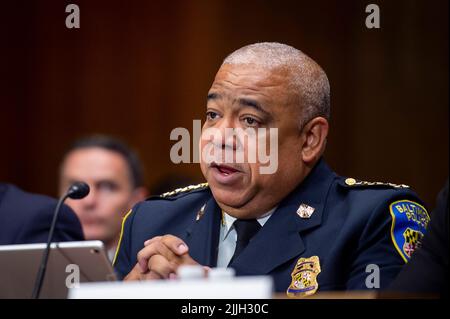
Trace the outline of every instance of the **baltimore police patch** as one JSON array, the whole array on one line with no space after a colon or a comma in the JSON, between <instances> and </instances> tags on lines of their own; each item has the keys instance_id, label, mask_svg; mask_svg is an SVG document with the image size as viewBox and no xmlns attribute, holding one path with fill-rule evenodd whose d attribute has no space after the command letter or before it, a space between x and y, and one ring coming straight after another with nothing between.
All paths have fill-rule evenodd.
<instances>
[{"instance_id":1,"label":"baltimore police patch","mask_svg":"<svg viewBox=\"0 0 450 319\"><path fill-rule=\"evenodd\" d=\"M426 209L421 205L413 201L407 200L401 200L392 203L389 208L392 219L391 236L395 247L405 262L409 261L414 250L420 246L420 242L426 231L430 218Z\"/></svg>"}]
</instances>

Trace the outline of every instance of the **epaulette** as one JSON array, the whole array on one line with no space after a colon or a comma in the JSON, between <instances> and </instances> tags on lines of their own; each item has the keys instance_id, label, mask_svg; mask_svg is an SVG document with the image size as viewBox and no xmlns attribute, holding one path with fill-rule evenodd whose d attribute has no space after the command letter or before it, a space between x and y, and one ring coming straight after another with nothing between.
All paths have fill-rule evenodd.
<instances>
[{"instance_id":1,"label":"epaulette","mask_svg":"<svg viewBox=\"0 0 450 319\"><path fill-rule=\"evenodd\" d=\"M353 178L346 178L341 185L349 187L388 187L404 189L405 188L410 188L410 186L403 184L398 184L382 182L373 182L363 181L357 180Z\"/></svg>"},{"instance_id":2,"label":"epaulette","mask_svg":"<svg viewBox=\"0 0 450 319\"><path fill-rule=\"evenodd\" d=\"M200 183L200 184L185 186L187 187L178 188L172 191L167 192L160 195L159 197L165 198L167 197L171 197L177 195L195 190L202 189L208 187L208 183Z\"/></svg>"}]
</instances>

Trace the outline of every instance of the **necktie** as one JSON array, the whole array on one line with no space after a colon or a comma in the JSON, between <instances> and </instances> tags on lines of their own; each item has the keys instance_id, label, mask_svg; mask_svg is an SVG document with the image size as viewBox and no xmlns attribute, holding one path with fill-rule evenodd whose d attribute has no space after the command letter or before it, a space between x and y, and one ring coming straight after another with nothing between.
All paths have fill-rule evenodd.
<instances>
[{"instance_id":1,"label":"necktie","mask_svg":"<svg viewBox=\"0 0 450 319\"><path fill-rule=\"evenodd\" d=\"M233 224L237 234L237 238L236 247L233 255L228 265L229 266L235 260L248 244L252 237L258 232L261 227L260 223L255 219L245 220L241 219L237 219Z\"/></svg>"}]
</instances>

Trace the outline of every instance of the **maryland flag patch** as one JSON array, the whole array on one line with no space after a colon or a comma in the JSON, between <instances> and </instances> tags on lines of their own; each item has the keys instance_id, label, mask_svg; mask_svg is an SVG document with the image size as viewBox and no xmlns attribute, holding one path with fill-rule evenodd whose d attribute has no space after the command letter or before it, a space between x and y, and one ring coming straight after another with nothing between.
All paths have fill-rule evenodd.
<instances>
[{"instance_id":1,"label":"maryland flag patch","mask_svg":"<svg viewBox=\"0 0 450 319\"><path fill-rule=\"evenodd\" d=\"M410 258L412 254L416 248L420 247L421 240L424 234L419 231L414 230L410 228L407 228L403 234L405 241L403 245L403 252Z\"/></svg>"},{"instance_id":2,"label":"maryland flag patch","mask_svg":"<svg viewBox=\"0 0 450 319\"><path fill-rule=\"evenodd\" d=\"M420 246L422 238L426 232L427 227L430 220L427 210L421 205L413 201L407 200L402 200L394 202L390 206L390 213L392 217L391 237L395 247L405 262L409 261L414 251Z\"/></svg>"}]
</instances>

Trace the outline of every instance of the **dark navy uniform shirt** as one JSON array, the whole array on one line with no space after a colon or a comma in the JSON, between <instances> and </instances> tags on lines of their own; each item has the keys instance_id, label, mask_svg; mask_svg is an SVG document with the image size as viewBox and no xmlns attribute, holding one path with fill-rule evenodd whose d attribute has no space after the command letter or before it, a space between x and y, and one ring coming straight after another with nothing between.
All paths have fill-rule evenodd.
<instances>
[{"instance_id":1,"label":"dark navy uniform shirt","mask_svg":"<svg viewBox=\"0 0 450 319\"><path fill-rule=\"evenodd\" d=\"M298 291L319 290L343 290L387 287L407 261L423 235L429 219L428 214L415 193L405 185L363 182L337 176L322 159L299 186L279 204L274 213L230 266L236 269L236 275L272 275L277 293L289 290L294 294ZM208 187L204 184L174 191L137 204L124 219L122 234L114 263L118 275L123 278L130 272L137 262L137 254L144 246L144 241L156 236L171 234L184 240L188 246L190 256L200 264L212 267L216 266L222 212ZM309 209L310 216L301 213L300 206Z\"/></svg>"},{"instance_id":2,"label":"dark navy uniform shirt","mask_svg":"<svg viewBox=\"0 0 450 319\"><path fill-rule=\"evenodd\" d=\"M28 193L12 185L0 183L0 245L13 244L38 243L43 243L47 242L49 231L53 217L54 210L57 204L56 200L46 196ZM80 222L74 212L68 206L63 205L59 214L53 238L53 242L74 241L79 241L84 240L83 234Z\"/></svg>"}]
</instances>

